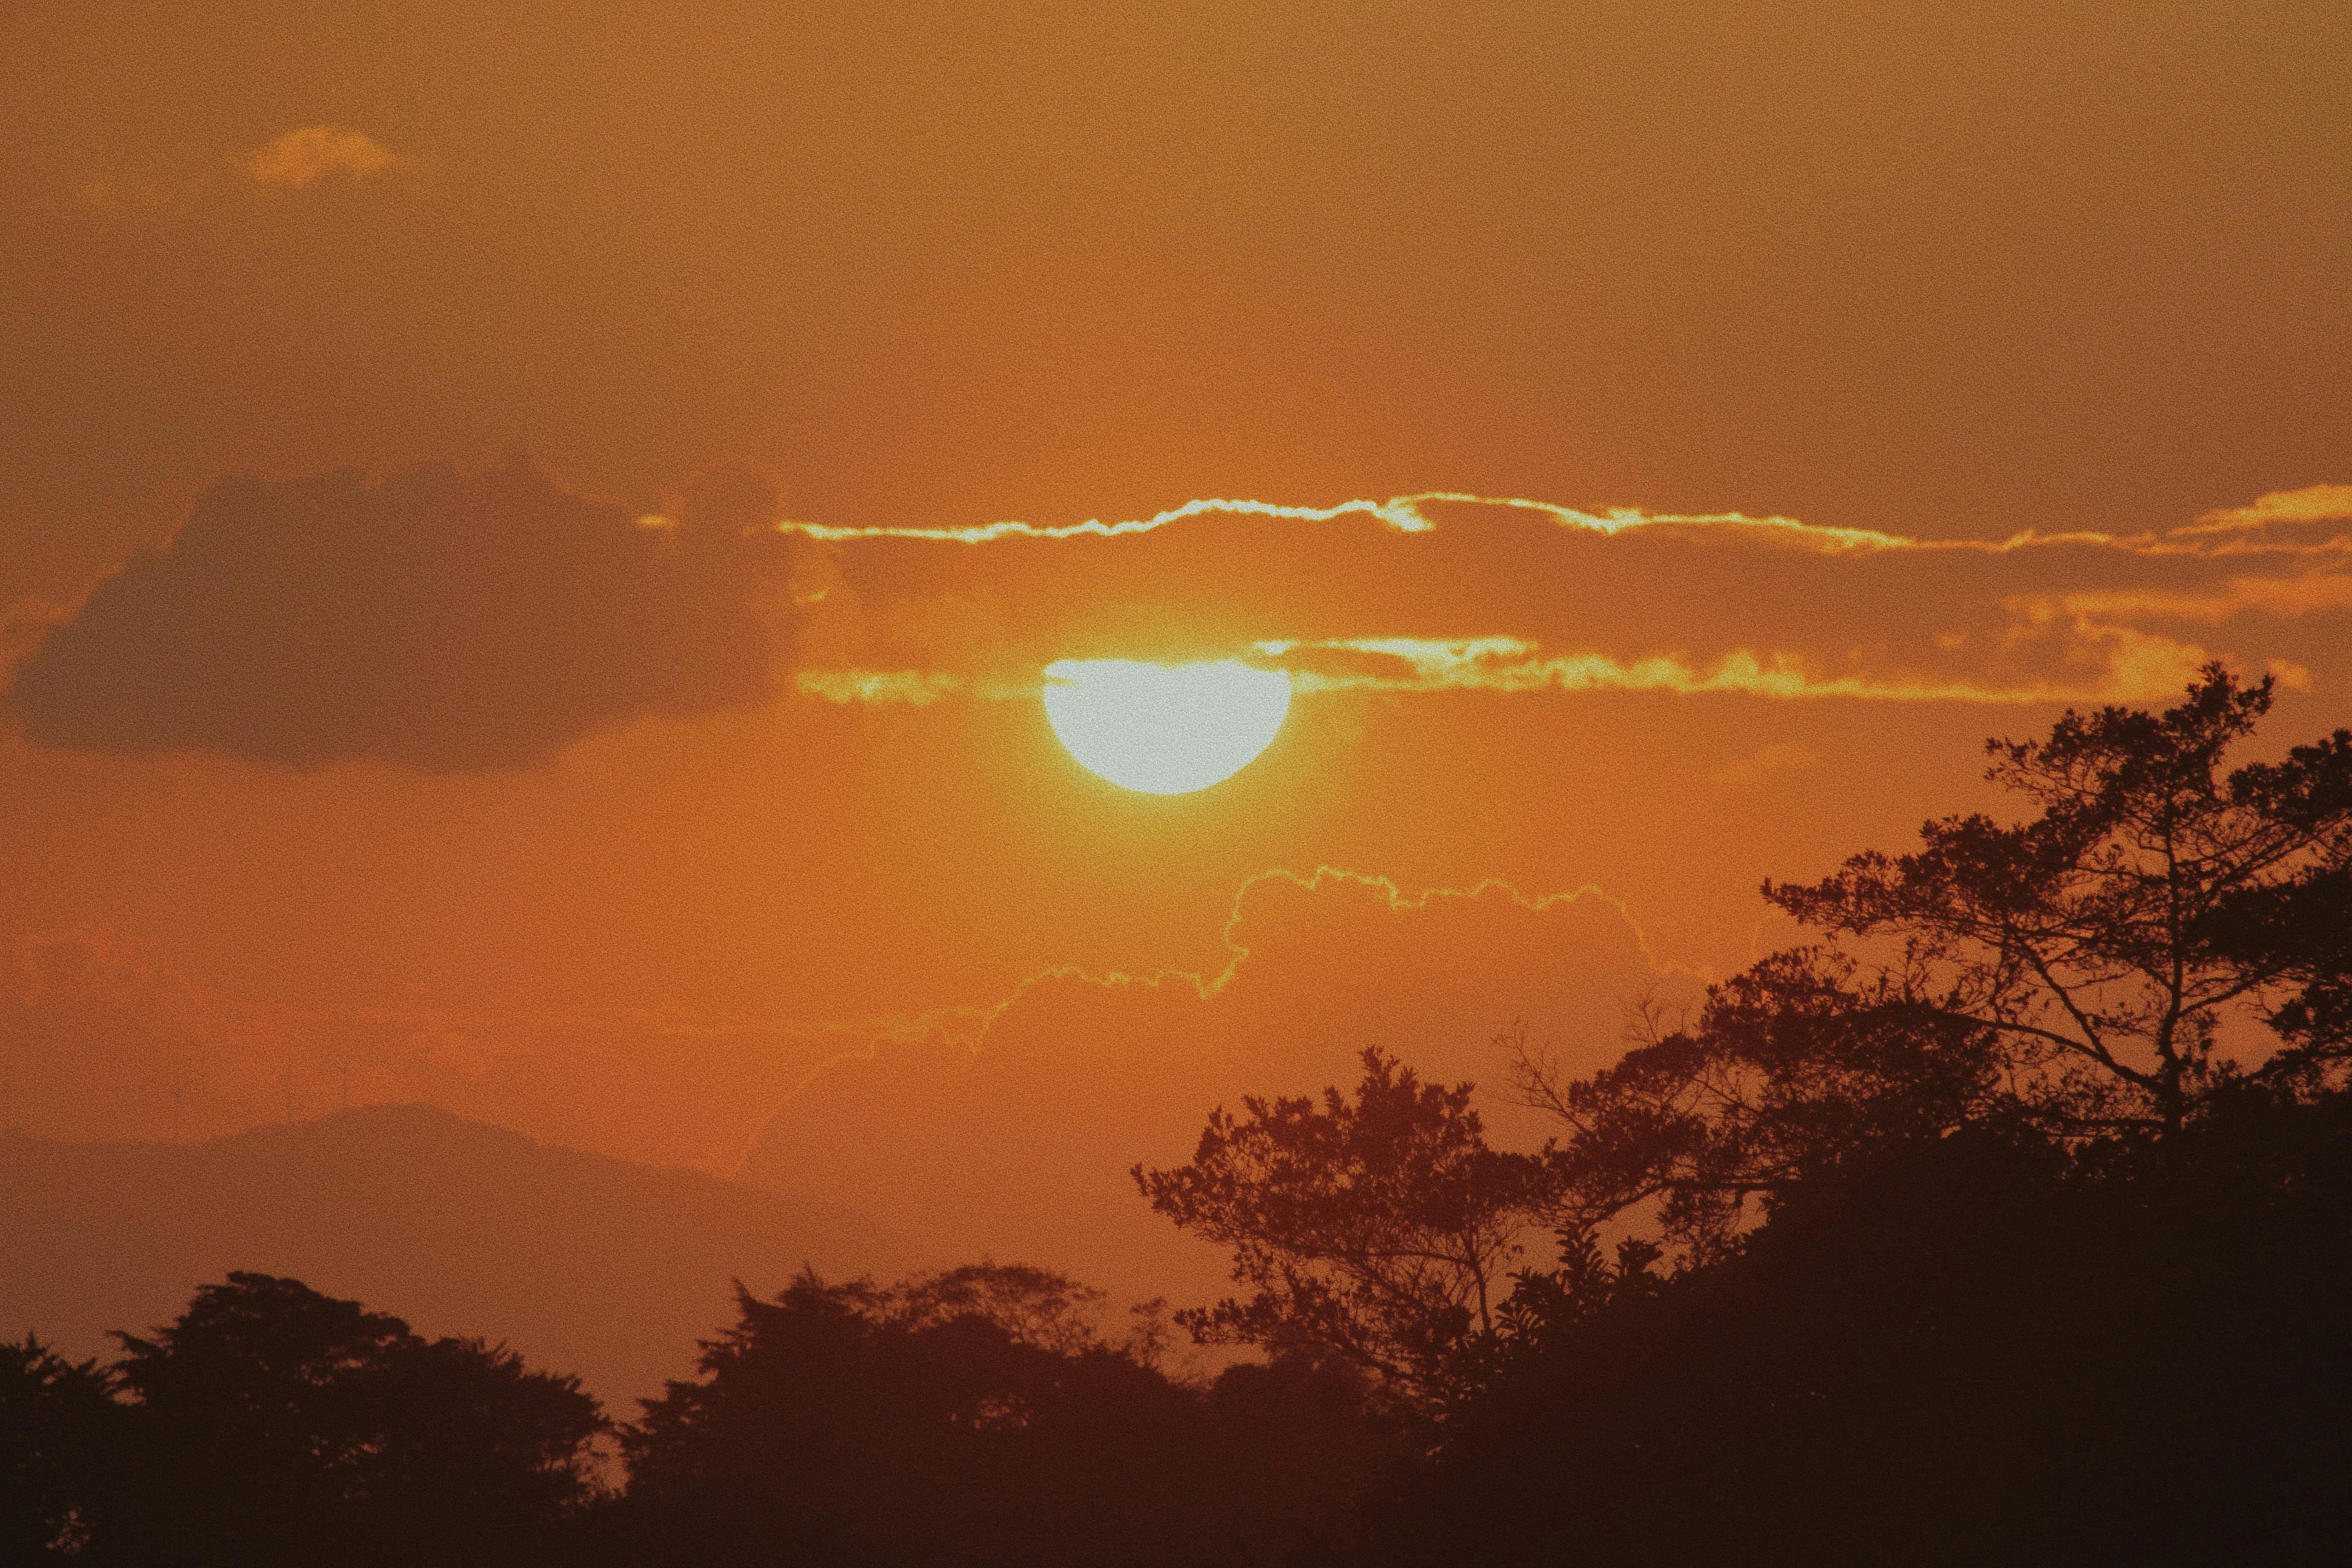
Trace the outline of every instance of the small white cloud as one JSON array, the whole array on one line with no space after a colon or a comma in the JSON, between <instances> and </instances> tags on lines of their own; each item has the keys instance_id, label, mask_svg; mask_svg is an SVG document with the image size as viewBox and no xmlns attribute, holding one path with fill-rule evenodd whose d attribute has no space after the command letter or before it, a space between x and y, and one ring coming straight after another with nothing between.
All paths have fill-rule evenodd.
<instances>
[{"instance_id":1,"label":"small white cloud","mask_svg":"<svg viewBox=\"0 0 2352 1568\"><path fill-rule=\"evenodd\" d=\"M257 184L285 189L307 188L331 174L342 174L358 178L376 174L401 162L394 154L364 132L331 125L318 125L291 130L268 142L246 161L245 171Z\"/></svg>"},{"instance_id":2,"label":"small white cloud","mask_svg":"<svg viewBox=\"0 0 2352 1568\"><path fill-rule=\"evenodd\" d=\"M851 669L847 670L803 670L794 677L797 689L803 694L838 704L899 702L925 708L963 689L964 682L953 674L916 670L887 671Z\"/></svg>"},{"instance_id":3,"label":"small white cloud","mask_svg":"<svg viewBox=\"0 0 2352 1568\"><path fill-rule=\"evenodd\" d=\"M1799 744L1784 742L1767 745L1751 756L1740 760L1711 775L1710 782L1717 784L1753 784L1774 774L1817 766L1819 759L1812 752Z\"/></svg>"}]
</instances>

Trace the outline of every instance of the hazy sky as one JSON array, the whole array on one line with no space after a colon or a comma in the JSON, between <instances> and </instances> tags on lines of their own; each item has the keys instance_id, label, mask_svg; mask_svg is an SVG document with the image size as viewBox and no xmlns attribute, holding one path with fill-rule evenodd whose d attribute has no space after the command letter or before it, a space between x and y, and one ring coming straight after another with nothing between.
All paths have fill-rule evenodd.
<instances>
[{"instance_id":1,"label":"hazy sky","mask_svg":"<svg viewBox=\"0 0 2352 1568\"><path fill-rule=\"evenodd\" d=\"M1509 1026L1600 1061L1643 990L1679 995L1787 939L1753 891L1990 799L1977 775L1985 735L2032 733L2069 701L2165 702L2209 656L2283 680L2278 744L2352 718L2352 12L2339 4L698 5L18 1L0 30L0 668L11 681L0 761L0 1118L51 1137L197 1136L356 1100L425 1098L551 1141L776 1181L861 1205L936 1244L1111 1270L1151 1223L1121 1172L1184 1152L1212 1102L1330 1081L1364 1043L1492 1082ZM1258 763L1198 795L1139 797L1092 778L1057 747L1036 697L1054 659L1237 655L1293 671L1291 718Z\"/></svg>"}]
</instances>

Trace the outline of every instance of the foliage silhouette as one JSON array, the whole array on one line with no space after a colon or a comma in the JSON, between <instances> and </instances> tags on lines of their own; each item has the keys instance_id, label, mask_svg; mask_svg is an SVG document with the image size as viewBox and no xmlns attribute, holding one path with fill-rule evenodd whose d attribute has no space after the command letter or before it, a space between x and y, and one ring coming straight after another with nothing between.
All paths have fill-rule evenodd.
<instances>
[{"instance_id":1,"label":"foliage silhouette","mask_svg":"<svg viewBox=\"0 0 2352 1568\"><path fill-rule=\"evenodd\" d=\"M2168 1151L2149 1139L2084 1148L2024 1131L1970 1126L1940 1140L1889 1144L1792 1184L1737 1250L1662 1279L1643 1267L1607 1268L1580 1237L1581 1260L1515 1296L1488 1379L1457 1408L1419 1486L1374 1527L1381 1563L2334 1563L2352 1521L2352 1447L2340 1415L2352 1393L2352 1351L2340 1329L2352 1307L2352 1099L2335 1091L2304 1101L2263 1085L2223 1090Z\"/></svg>"},{"instance_id":2,"label":"foliage silhouette","mask_svg":"<svg viewBox=\"0 0 2352 1568\"><path fill-rule=\"evenodd\" d=\"M1766 897L1831 936L1876 945L1878 963L1832 947L1782 952L1714 991L1692 1027L1653 1031L1615 1067L1573 1082L1532 1051L1517 1052L1519 1097L1559 1116L1568 1136L1553 1156L1560 1223L1570 1230L1636 1213L1654 1216L1666 1240L1694 1260L1718 1255L1754 1216L1750 1205L1861 1153L1971 1126L2034 1131L2065 1142L2179 1134L2223 1087L2243 1081L2311 1093L2341 1081L2352 1052L2345 976L2352 965L2352 734L2341 731L2276 763L2222 767L2271 706L2270 683L2244 689L2217 665L2161 716L2115 708L2061 718L2046 741L1993 742L1991 778L2022 793L2040 815L2010 827L1979 815L1927 823L1916 855L1860 854L1814 887L1767 883Z\"/></svg>"},{"instance_id":3,"label":"foliage silhouette","mask_svg":"<svg viewBox=\"0 0 2352 1568\"><path fill-rule=\"evenodd\" d=\"M1853 961L1811 947L1777 953L1712 990L1695 1025L1636 1043L1618 1063L1579 1080L1568 1080L1514 1037L1520 1098L1556 1115L1570 1131L1566 1143L1549 1149L1556 1223L1572 1236L1636 1214L1654 1220L1677 1256L1698 1262L1724 1255L1753 1216L1752 1205L1885 1147L1940 1137L1962 1126L2019 1120L1995 1034L1907 994L1886 978L1861 975Z\"/></svg>"},{"instance_id":4,"label":"foliage silhouette","mask_svg":"<svg viewBox=\"0 0 2352 1568\"><path fill-rule=\"evenodd\" d=\"M1354 1100L1329 1089L1320 1100L1245 1098L1242 1118L1213 1110L1189 1165L1133 1173L1148 1202L1176 1224L1234 1250L1234 1278L1255 1294L1176 1314L1201 1342L1332 1351L1370 1373L1404 1406L1428 1415L1444 1407L1458 1348L1471 1336L1490 1333L1520 1235L1547 1198L1550 1181L1540 1160L1491 1150L1469 1100L1472 1085L1430 1085L1378 1049L1367 1049Z\"/></svg>"},{"instance_id":5,"label":"foliage silhouette","mask_svg":"<svg viewBox=\"0 0 2352 1568\"><path fill-rule=\"evenodd\" d=\"M2326 1016L2352 952L2352 731L2293 749L2284 762L2221 768L2272 706L2272 680L2244 689L2219 664L2209 666L2182 704L2158 715L2110 706L2088 716L2068 711L2044 741L1991 742L1990 779L2023 795L2042 815L2012 827L1979 814L1927 824L1920 851L1895 858L1869 851L1812 887L1767 883L1765 898L1829 934L1897 940L1901 989L1954 1019L1982 1025L1999 1038L2004 1069L2037 1108L2093 1130L2126 1116L2177 1132L2216 1077L2327 1076L2352 1047L2340 1028L2305 1029L2297 1045L2243 1068L2217 1055L2227 1008L2243 1003L2269 1018Z\"/></svg>"},{"instance_id":6,"label":"foliage silhouette","mask_svg":"<svg viewBox=\"0 0 2352 1568\"><path fill-rule=\"evenodd\" d=\"M1457 1283L1475 1272L1424 1237L1448 1168L1515 1159L1486 1149L1465 1098L1427 1105L1405 1070L1374 1054L1359 1106L1337 1092L1213 1117L1192 1167L1138 1177L1162 1213L1228 1245L1259 1297L1189 1319L1211 1336L1383 1345L1392 1385L1423 1393L1429 1459L1378 1495L1365 1540L1374 1563L1801 1563L2336 1561L2352 1525L2352 1089L2345 1086L2352 937L2352 734L2226 770L2271 700L2214 668L2168 713L2067 714L2045 742L1994 742L1994 778L2021 790L2039 814L2013 827L1978 816L1929 824L1916 856L1861 855L1817 887L1767 886L1768 896L1842 942L1780 952L1713 990L1696 1021L1648 1028L1620 1064L1577 1080L1517 1047L1520 1096L1560 1117L1566 1137L1518 1168L1510 1200L1559 1223L1559 1265L1521 1273L1484 1319L1440 1289L1422 1317L1349 1317L1346 1287L1395 1258L1449 1258ZM1363 1140L1360 1108L1400 1098L1423 1115L1426 1142ZM1416 1339L1396 1323L1445 1323Z\"/></svg>"},{"instance_id":7,"label":"foliage silhouette","mask_svg":"<svg viewBox=\"0 0 2352 1568\"><path fill-rule=\"evenodd\" d=\"M46 1555L67 1556L86 1551L107 1511L109 1480L121 1439L121 1408L113 1398L113 1378L93 1361L68 1363L29 1333L21 1343L0 1343L0 1563L29 1563Z\"/></svg>"},{"instance_id":8,"label":"foliage silhouette","mask_svg":"<svg viewBox=\"0 0 2352 1568\"><path fill-rule=\"evenodd\" d=\"M420 1339L402 1321L316 1293L294 1279L232 1272L225 1284L200 1287L188 1311L149 1339L123 1333L119 1378L131 1398L128 1494L100 1542L107 1560L162 1563L520 1563L549 1549L563 1519L590 1498L590 1444L606 1424L575 1380L526 1370L515 1353L475 1341Z\"/></svg>"},{"instance_id":9,"label":"foliage silhouette","mask_svg":"<svg viewBox=\"0 0 2352 1568\"><path fill-rule=\"evenodd\" d=\"M739 1290L737 1323L704 1347L698 1379L674 1384L622 1438L631 1478L611 1546L621 1561L687 1563L1238 1563L1288 1560L1342 1528L1354 1475L1368 1459L1359 1384L1339 1372L1296 1361L1225 1378L1209 1392L1181 1385L1082 1329L1074 1310L1093 1294L1046 1270L982 1263L885 1289L864 1281L829 1286L809 1273L771 1302Z\"/></svg>"}]
</instances>

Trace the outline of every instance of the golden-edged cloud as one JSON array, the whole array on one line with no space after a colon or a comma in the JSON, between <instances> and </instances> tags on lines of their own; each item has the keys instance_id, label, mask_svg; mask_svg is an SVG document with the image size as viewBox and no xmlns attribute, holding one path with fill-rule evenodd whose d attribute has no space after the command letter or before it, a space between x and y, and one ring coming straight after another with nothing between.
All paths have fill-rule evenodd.
<instances>
[{"instance_id":1,"label":"golden-edged cloud","mask_svg":"<svg viewBox=\"0 0 2352 1568\"><path fill-rule=\"evenodd\" d=\"M2352 611L2352 574L2315 571L2291 577L2230 577L2214 589L2201 592L2155 590L2071 594L2060 601L2065 610L2084 616L2128 616L2217 624L2248 613L2292 618L2324 611Z\"/></svg>"},{"instance_id":2,"label":"golden-edged cloud","mask_svg":"<svg viewBox=\"0 0 2352 1568\"><path fill-rule=\"evenodd\" d=\"M2025 704L2086 700L2131 700L2172 695L2190 680L2206 658L2193 646L2135 637L2129 657L2110 662L2105 679L2089 686L2025 684L2013 686L1825 674L1811 668L1799 656L1777 651L1767 659L1738 648L1701 668L1668 656L1627 662L1599 655L1548 655L1537 645L1506 636L1461 639L1360 638L1310 644L1267 642L1256 649L1275 666L1289 669L1296 689L1303 691L1427 692L1454 690L1501 692L1612 690L1684 693L1732 693L1784 700L1841 698L1882 700Z\"/></svg>"},{"instance_id":3,"label":"golden-edged cloud","mask_svg":"<svg viewBox=\"0 0 2352 1568\"><path fill-rule=\"evenodd\" d=\"M970 525L834 524L793 521L778 524L782 531L827 542L888 539L981 545L1010 540L1106 539L1146 533L1202 517L1224 515L1313 523L1365 518L1401 533L1428 532L1439 526L1429 512L1448 506L1502 509L1539 516L1564 529L1611 535L1639 530L1734 533L1825 552L1898 551L1928 552L2000 553L2063 544L2095 544L2147 553L2239 552L2247 545L2210 543L2213 533L2352 519L2352 485L2321 485L2264 495L2249 507L2210 511L2195 524L2131 534L2090 531L2021 531L1998 539L1925 539L1868 529L1820 525L1780 515L1751 516L1742 512L1678 513L1624 507L1591 510L1531 499L1450 491L1418 492L1378 501L1358 499L1322 508L1228 498L1200 498L1146 518L1045 525L1013 520ZM2352 542L2336 540L2277 542L2281 550L2352 552Z\"/></svg>"},{"instance_id":4,"label":"golden-edged cloud","mask_svg":"<svg viewBox=\"0 0 2352 1568\"><path fill-rule=\"evenodd\" d=\"M795 688L803 694L835 703L901 703L915 707L927 707L964 689L963 679L948 673L914 670L882 671L852 669L802 671L795 676Z\"/></svg>"},{"instance_id":5,"label":"golden-edged cloud","mask_svg":"<svg viewBox=\"0 0 2352 1568\"><path fill-rule=\"evenodd\" d=\"M1433 492L1318 508L1204 500L1131 521L947 528L779 526L830 574L821 638L803 637L801 690L833 701L925 702L948 695L1032 696L1039 669L1057 658L1243 658L1288 670L1302 694L1626 691L1798 700L2018 704L2154 701L2171 697L2215 657L2307 684L2349 674L2336 618L2352 607L2351 548L2332 523L2352 486L2272 495L2226 518L2133 535L2027 531L1991 540L1928 540L1771 516L1663 513ZM986 637L956 636L947 623L986 619Z\"/></svg>"},{"instance_id":6,"label":"golden-edged cloud","mask_svg":"<svg viewBox=\"0 0 2352 1568\"><path fill-rule=\"evenodd\" d=\"M177 539L100 584L69 616L15 626L8 700L37 743L118 753L197 748L299 764L369 756L446 770L531 765L584 734L647 715L691 715L794 692L806 701L922 710L961 700L1034 700L1047 667L1063 658L1241 659L1288 671L1303 697L1620 692L1772 700L2026 704L2162 701L2213 658L2326 689L2352 679L2352 548L2336 525L2352 486L2282 492L2196 524L2138 535L2014 533L1995 541L1935 541L1778 517L1599 510L1441 491L1322 507L1203 500L1129 522L934 528L779 523L774 491L755 479L708 480L656 514L576 494L530 469L466 478L435 468L369 484L350 474L286 482L226 481L205 493Z\"/></svg>"},{"instance_id":7,"label":"golden-edged cloud","mask_svg":"<svg viewBox=\"0 0 2352 1568\"><path fill-rule=\"evenodd\" d=\"M1696 995L1698 978L1657 962L1622 906L1595 889L1534 898L1501 882L1409 893L1388 879L1324 868L1265 873L1240 889L1224 932L1229 960L1221 972L1094 975L1062 968L1034 977L1001 1005L839 1061L810 1081L767 1127L742 1169L747 1178L822 1197L855 1193L856 1205L944 1251L1055 1260L1091 1280L1146 1294L1208 1294L1221 1282L1224 1259L1160 1223L1136 1197L1128 1167L1183 1160L1210 1109L1252 1093L1300 1094L1355 1079L1358 1052L1375 1044L1404 1057L1433 1079L1479 1082L1481 1110L1498 1142L1533 1147L1549 1130L1506 1093L1508 1061L1496 1037L1513 1030L1580 1068L1615 1058L1630 1008L1648 997L1676 1004Z\"/></svg>"},{"instance_id":8,"label":"golden-edged cloud","mask_svg":"<svg viewBox=\"0 0 2352 1568\"><path fill-rule=\"evenodd\" d=\"M1479 1081L1481 1108L1498 1142L1533 1147L1550 1129L1506 1094L1508 1058L1495 1038L1510 1029L1581 1069L1614 1058L1633 1004L1691 1002L1704 978L1659 960L1622 905L1595 888L1533 897L1498 880L1462 889L1406 889L1388 879L1320 868L1263 872L1238 888L1225 919L1222 967L1130 974L1047 968L987 1005L950 1005L861 1023L821 1023L653 1010L261 1005L213 994L160 957L104 932L37 935L0 950L0 1061L9 1089L0 1123L46 1139L201 1139L352 1104L422 1100L554 1142L744 1177L866 1209L950 1256L1042 1259L1139 1295L1207 1293L1220 1281L1223 1260L1158 1221L1133 1194L1128 1166L1182 1160L1210 1108L1250 1093L1303 1093L1353 1079L1358 1051L1379 1044L1435 1078Z\"/></svg>"},{"instance_id":9,"label":"golden-edged cloud","mask_svg":"<svg viewBox=\"0 0 2352 1568\"><path fill-rule=\"evenodd\" d=\"M2352 484L2320 484L2292 490L2265 493L2248 507L2218 510L2205 515L2202 523L2233 529L2255 528L2275 523L2297 523L2352 521ZM2184 534L2205 530L2183 530Z\"/></svg>"}]
</instances>

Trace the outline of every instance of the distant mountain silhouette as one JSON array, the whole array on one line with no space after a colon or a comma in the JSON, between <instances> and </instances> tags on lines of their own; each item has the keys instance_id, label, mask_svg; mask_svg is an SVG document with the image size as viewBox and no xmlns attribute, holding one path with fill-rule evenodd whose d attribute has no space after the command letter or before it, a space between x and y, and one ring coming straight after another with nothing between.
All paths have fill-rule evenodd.
<instances>
[{"instance_id":1,"label":"distant mountain silhouette","mask_svg":"<svg viewBox=\"0 0 2352 1568\"><path fill-rule=\"evenodd\" d=\"M297 1277L317 1289L406 1318L420 1332L502 1339L543 1369L579 1374L615 1417L634 1418L636 1400L690 1373L698 1342L734 1321L730 1279L772 1294L807 1262L830 1280L868 1273L887 1280L932 1263L906 1237L852 1208L675 1168L653 1167L558 1147L422 1105L369 1107L195 1144L64 1143L0 1135L0 1337L35 1331L76 1356L112 1352L107 1329L143 1332L184 1310L194 1288L236 1268Z\"/></svg>"}]
</instances>

